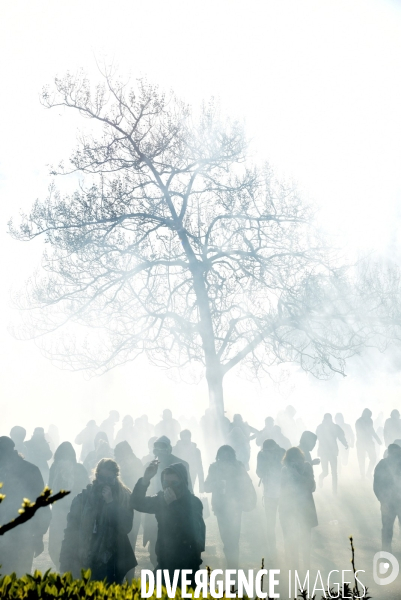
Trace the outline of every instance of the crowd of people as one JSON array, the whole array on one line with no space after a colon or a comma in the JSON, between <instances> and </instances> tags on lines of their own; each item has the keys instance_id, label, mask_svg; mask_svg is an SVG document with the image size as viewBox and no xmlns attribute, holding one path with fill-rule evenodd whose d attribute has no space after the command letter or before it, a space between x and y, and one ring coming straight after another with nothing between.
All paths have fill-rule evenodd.
<instances>
[{"instance_id":1,"label":"crowd of people","mask_svg":"<svg viewBox=\"0 0 401 600\"><path fill-rule=\"evenodd\" d=\"M13 427L8 436L0 436L0 480L5 497L0 508L0 522L5 523L17 515L23 498L35 499L47 484L53 491L70 490L69 495L49 508L40 509L28 523L0 536L0 561L2 573L16 572L20 575L31 571L33 559L43 552L43 537L49 529L49 554L58 572L70 571L78 578L82 569L90 568L94 579L121 582L134 576L137 560L135 554L139 531L154 568L163 570L190 569L194 574L200 567L206 541L205 511L208 507L207 494L211 494L211 507L216 517L227 568L238 570L242 513L253 511L257 505L256 480L262 486L266 525L267 562L273 564L277 557L276 533L279 523L283 533L287 567L309 569L311 530L319 524L314 498L316 488L315 469L319 470L317 484L321 488L330 471L333 495L338 494L338 472L348 466L350 448L355 447L361 479L373 478L373 490L381 505L382 521L382 549L390 551L395 519L401 517L401 420L399 410L393 410L385 423L381 414L374 424L370 409L365 408L353 427L344 420L343 415L326 413L314 432L306 429L291 405L275 418L267 417L261 429L251 426L237 413L231 421L225 417L217 418L209 408L199 422L175 420L170 409L164 410L161 421L154 427L145 414L136 419L127 414L120 423L120 414L113 410L99 426L91 419L73 442L80 448L79 461L71 441L60 442L57 427L52 425L47 433L40 427L35 428L30 439L26 440L26 430L20 426ZM257 450L256 474L250 469L252 440ZM383 444L383 458L377 463L378 448ZM193 436L201 443L202 451L193 440Z\"/></svg>"}]
</instances>

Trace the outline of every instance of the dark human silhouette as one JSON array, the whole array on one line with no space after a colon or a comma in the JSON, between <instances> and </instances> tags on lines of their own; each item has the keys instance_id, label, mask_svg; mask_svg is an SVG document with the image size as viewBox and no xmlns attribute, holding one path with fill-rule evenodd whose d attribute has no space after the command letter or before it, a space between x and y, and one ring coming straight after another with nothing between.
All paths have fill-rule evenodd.
<instances>
[{"instance_id":1,"label":"dark human silhouette","mask_svg":"<svg viewBox=\"0 0 401 600\"><path fill-rule=\"evenodd\" d=\"M376 463L375 439L380 446L382 442L377 435L373 427L372 414L371 409L364 409L361 417L355 422L356 438L356 444L357 454L361 478L365 479L365 460L367 455L369 459L369 463L367 472L367 476L371 476Z\"/></svg>"},{"instance_id":2,"label":"dark human silhouette","mask_svg":"<svg viewBox=\"0 0 401 600\"><path fill-rule=\"evenodd\" d=\"M95 435L99 432L99 428L94 420L89 420L85 428L76 436L75 440L75 444L82 446L80 456L80 460L82 463L86 459L87 455L95 449L94 445Z\"/></svg>"},{"instance_id":3,"label":"dark human silhouette","mask_svg":"<svg viewBox=\"0 0 401 600\"><path fill-rule=\"evenodd\" d=\"M106 432L100 431L95 435L94 445L95 449L88 454L83 463L87 471L90 478L93 477L96 466L101 459L106 458L113 458L114 454L108 442L108 438Z\"/></svg>"},{"instance_id":4,"label":"dark human silhouette","mask_svg":"<svg viewBox=\"0 0 401 600\"><path fill-rule=\"evenodd\" d=\"M298 448L303 452L306 463L307 462L313 466L317 465L321 462L319 458L312 459L311 454L312 450L315 448L317 440L317 435L310 431L304 431L301 436L300 441Z\"/></svg>"},{"instance_id":5,"label":"dark human silhouette","mask_svg":"<svg viewBox=\"0 0 401 600\"><path fill-rule=\"evenodd\" d=\"M268 560L273 561L276 557L276 528L277 512L280 493L281 478L282 460L285 453L284 449L279 447L277 443L271 439L265 439L262 450L258 453L256 474L260 479L263 485L263 496L266 518L267 527L266 548Z\"/></svg>"},{"instance_id":6,"label":"dark human silhouette","mask_svg":"<svg viewBox=\"0 0 401 600\"><path fill-rule=\"evenodd\" d=\"M120 477L123 483L132 491L140 477L142 477L144 469L141 460L137 458L128 442L124 440L116 445L114 451L114 457L120 469ZM132 546L135 550L136 543L141 521L141 517L140 513L134 513L133 527L129 535L129 537Z\"/></svg>"},{"instance_id":7,"label":"dark human silhouette","mask_svg":"<svg viewBox=\"0 0 401 600\"><path fill-rule=\"evenodd\" d=\"M309 569L311 531L318 523L313 494L316 488L312 465L306 461L302 452L299 448L290 448L284 456L281 477L281 486L279 504L279 516L283 531L286 557L286 565L290 568L299 568L301 558L304 571Z\"/></svg>"},{"instance_id":8,"label":"dark human silhouette","mask_svg":"<svg viewBox=\"0 0 401 600\"><path fill-rule=\"evenodd\" d=\"M155 460L148 465L143 476L136 485L131 496L131 505L135 510L149 514L155 515L157 523L157 539L155 549L157 560L156 569L165 569L169 571L171 581L175 569L187 569L192 570L192 583L194 579L194 575L202 563L201 555L205 548L205 526L202 514L203 510L202 502L188 490L188 472L183 463L172 464L161 472L161 481L162 489L154 496L145 496L152 478L154 478L160 466L159 462Z\"/></svg>"},{"instance_id":9,"label":"dark human silhouette","mask_svg":"<svg viewBox=\"0 0 401 600\"><path fill-rule=\"evenodd\" d=\"M354 448L355 444L355 435L353 430L350 424L345 423L344 417L342 413L337 413L335 416L335 423L343 430L348 447L347 450L343 445L339 448L341 464L345 466L348 464L349 454L349 449Z\"/></svg>"},{"instance_id":10,"label":"dark human silhouette","mask_svg":"<svg viewBox=\"0 0 401 600\"><path fill-rule=\"evenodd\" d=\"M127 441L131 448L137 450L136 435L134 424L134 418L130 415L126 415L122 421L122 425L121 429L117 433L115 438L115 442L116 446L119 442Z\"/></svg>"},{"instance_id":11,"label":"dark human silhouette","mask_svg":"<svg viewBox=\"0 0 401 600\"><path fill-rule=\"evenodd\" d=\"M48 461L52 458L53 454L50 448L49 444L45 438L45 433L42 427L35 428L31 439L25 442L26 454L25 458L30 462L38 467L41 472L45 484L48 484L49 472L49 468Z\"/></svg>"},{"instance_id":12,"label":"dark human silhouette","mask_svg":"<svg viewBox=\"0 0 401 600\"><path fill-rule=\"evenodd\" d=\"M21 457L15 449L14 441L4 435L0 439L0 482L4 483L1 492L5 497L0 506L0 524L3 525L18 516L18 512L25 497L34 502L44 489L44 482L39 468ZM1 571L2 575L16 572L18 577L31 572L34 557L39 556L44 550L43 537L49 526L51 516L50 507L39 509L34 517L25 523L0 536L0 559Z\"/></svg>"},{"instance_id":13,"label":"dark human silhouette","mask_svg":"<svg viewBox=\"0 0 401 600\"><path fill-rule=\"evenodd\" d=\"M114 433L116 422L117 424L120 419L119 413L115 410L111 410L108 417L101 423L99 427L100 431L104 431L107 435L109 444L112 449L115 443L114 441L115 431Z\"/></svg>"},{"instance_id":14,"label":"dark human silhouette","mask_svg":"<svg viewBox=\"0 0 401 600\"><path fill-rule=\"evenodd\" d=\"M75 450L70 442L67 441L60 444L56 450L54 456L54 460L50 468L49 481L49 486L54 493L64 490L71 491L69 495L61 501L55 503L52 507L52 518L49 531L49 554L58 571L60 567L60 554L65 528L67 524L67 516L73 500L89 483L88 473L82 464L77 463Z\"/></svg>"},{"instance_id":15,"label":"dark human silhouette","mask_svg":"<svg viewBox=\"0 0 401 600\"><path fill-rule=\"evenodd\" d=\"M133 511L130 503L131 491L119 480L119 469L117 463L110 459L103 459L97 464L94 482L76 496L72 502L63 539L60 558L60 568L61 572L71 571L75 578L79 578L81 569L90 568L92 580L105 580L109 583L121 583L126 573L135 567L137 563L134 552L127 536L131 530L133 521Z\"/></svg>"},{"instance_id":16,"label":"dark human silhouette","mask_svg":"<svg viewBox=\"0 0 401 600\"><path fill-rule=\"evenodd\" d=\"M224 445L217 450L216 461L210 465L208 475L205 481L205 491L212 494L212 508L217 518L220 535L223 543L223 548L228 568L237 570L239 563L239 546L242 512L252 510L256 504L256 494L251 480L243 464L237 460L234 449L228 445Z\"/></svg>"},{"instance_id":17,"label":"dark human silhouette","mask_svg":"<svg viewBox=\"0 0 401 600\"><path fill-rule=\"evenodd\" d=\"M328 476L328 467L330 467L332 478L332 490L335 495L337 492L337 483L338 479L337 470L338 445L337 440L341 442L346 449L348 447L343 430L337 424L333 423L332 416L330 413L326 413L321 424L317 427L316 432L319 444L318 449L318 455L321 460L322 471L319 477L319 485L322 486L324 478Z\"/></svg>"},{"instance_id":18,"label":"dark human silhouette","mask_svg":"<svg viewBox=\"0 0 401 600\"><path fill-rule=\"evenodd\" d=\"M24 442L26 435L26 429L20 426L14 426L10 431L10 437L13 441L15 445L15 450L19 453L24 457L26 453L26 448Z\"/></svg>"},{"instance_id":19,"label":"dark human silhouette","mask_svg":"<svg viewBox=\"0 0 401 600\"><path fill-rule=\"evenodd\" d=\"M204 493L204 474L201 453L196 443L192 442L191 437L191 431L186 429L180 432L180 439L174 447L173 452L174 455L186 461L189 465L189 468L193 487L198 479L199 493Z\"/></svg>"},{"instance_id":20,"label":"dark human silhouette","mask_svg":"<svg viewBox=\"0 0 401 600\"><path fill-rule=\"evenodd\" d=\"M397 409L393 409L391 413L389 418L385 421L383 434L384 436L384 442L386 447L393 443L397 439L401 438L401 424L400 413Z\"/></svg>"},{"instance_id":21,"label":"dark human silhouette","mask_svg":"<svg viewBox=\"0 0 401 600\"><path fill-rule=\"evenodd\" d=\"M381 506L382 526L382 550L391 552L392 547L393 530L395 519L401 520L401 448L396 444L390 444L388 448L388 457L380 460L375 469L373 486L374 492L379 501Z\"/></svg>"},{"instance_id":22,"label":"dark human silhouette","mask_svg":"<svg viewBox=\"0 0 401 600\"><path fill-rule=\"evenodd\" d=\"M188 487L191 493L193 491L188 462L172 454L172 448L170 440L166 436L162 436L156 439L153 446L153 459L156 458L159 462L159 468L156 474L151 480L150 493L155 494L162 490L161 474L164 469L175 463L182 463L186 469L188 474ZM157 525L156 520L151 513L145 515L143 523L143 547L149 542L148 548L151 562L155 567L157 563L157 558L155 552L155 546L157 538Z\"/></svg>"},{"instance_id":23,"label":"dark human silhouette","mask_svg":"<svg viewBox=\"0 0 401 600\"><path fill-rule=\"evenodd\" d=\"M155 435L148 440L148 454L144 456L141 460L142 464L146 466L153 460L155 456L153 450L155 441L158 439Z\"/></svg>"},{"instance_id":24,"label":"dark human silhouette","mask_svg":"<svg viewBox=\"0 0 401 600\"><path fill-rule=\"evenodd\" d=\"M273 435L274 419L271 417L267 417L265 420L265 424L263 429L256 434L255 441L258 446L262 447L265 440L269 439L273 439Z\"/></svg>"},{"instance_id":25,"label":"dark human silhouette","mask_svg":"<svg viewBox=\"0 0 401 600\"><path fill-rule=\"evenodd\" d=\"M165 409L162 415L162 419L155 427L155 435L160 438L161 436L165 436L169 438L171 445L175 445L178 440L178 436L181 430L181 426L177 420L173 418L171 409Z\"/></svg>"}]
</instances>

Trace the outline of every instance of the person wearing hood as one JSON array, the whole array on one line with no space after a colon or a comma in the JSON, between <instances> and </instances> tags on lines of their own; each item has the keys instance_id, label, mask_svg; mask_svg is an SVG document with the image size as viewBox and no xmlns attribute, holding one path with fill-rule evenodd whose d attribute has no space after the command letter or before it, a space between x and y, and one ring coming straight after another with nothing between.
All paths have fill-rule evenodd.
<instances>
[{"instance_id":1,"label":"person wearing hood","mask_svg":"<svg viewBox=\"0 0 401 600\"><path fill-rule=\"evenodd\" d=\"M12 439L3 435L0 439L0 482L4 483L0 493L6 495L0 506L0 525L6 524L17 516L24 498L28 498L32 502L38 498L45 487L42 475L38 467L25 460L15 449L15 445ZM40 508L29 521L9 531L0 537L0 559L1 571L3 575L15 572L19 578L31 572L33 559L41 554L44 550L43 537L49 526L51 516L50 507ZM58 501L62 503L65 499Z\"/></svg>"},{"instance_id":2,"label":"person wearing hood","mask_svg":"<svg viewBox=\"0 0 401 600\"><path fill-rule=\"evenodd\" d=\"M107 435L104 431L100 431L95 435L94 445L95 449L88 454L83 463L83 464L87 471L90 478L93 478L95 468L99 461L104 458L113 458L113 451L110 447Z\"/></svg>"},{"instance_id":3,"label":"person wearing hood","mask_svg":"<svg viewBox=\"0 0 401 600\"><path fill-rule=\"evenodd\" d=\"M267 527L267 548L268 560L274 560L276 556L276 526L278 503L280 494L282 459L286 451L278 445L273 439L266 439L263 444L263 449L257 454L257 464L256 473L263 485L263 498L265 510Z\"/></svg>"},{"instance_id":4,"label":"person wearing hood","mask_svg":"<svg viewBox=\"0 0 401 600\"><path fill-rule=\"evenodd\" d=\"M330 464L332 479L332 491L335 496L337 493L337 482L338 478L337 469L337 462L339 450L337 440L346 448L349 448L343 431L337 424L333 423L332 415L330 413L326 413L321 424L317 427L316 432L317 438L319 442L318 453L321 460L322 470L319 479L319 486L322 487L324 478L328 476L329 468Z\"/></svg>"},{"instance_id":5,"label":"person wearing hood","mask_svg":"<svg viewBox=\"0 0 401 600\"><path fill-rule=\"evenodd\" d=\"M89 420L85 428L77 435L75 440L75 444L82 446L80 456L80 460L83 464L88 454L94 450L94 440L96 435L99 431L99 428L96 424L95 420Z\"/></svg>"},{"instance_id":6,"label":"person wearing hood","mask_svg":"<svg viewBox=\"0 0 401 600\"><path fill-rule=\"evenodd\" d=\"M400 521L401 517L401 448L396 444L390 444L388 448L388 456L379 461L374 472L374 481L373 486L374 492L381 505L382 527L382 551L392 552L392 543L394 523L396 518Z\"/></svg>"},{"instance_id":7,"label":"person wearing hood","mask_svg":"<svg viewBox=\"0 0 401 600\"><path fill-rule=\"evenodd\" d=\"M239 545L241 526L242 512L253 510L256 504L256 493L251 480L243 464L236 459L235 451L231 446L223 445L218 449L215 462L210 465L208 475L205 481L205 491L212 494L212 508L217 518L218 525L228 569L238 569L239 559Z\"/></svg>"},{"instance_id":8,"label":"person wearing hood","mask_svg":"<svg viewBox=\"0 0 401 600\"><path fill-rule=\"evenodd\" d=\"M41 472L45 484L48 484L49 472L49 468L48 461L52 458L53 454L49 444L45 437L44 428L40 427L35 428L31 439L25 442L26 454L26 459L37 466Z\"/></svg>"},{"instance_id":9,"label":"person wearing hood","mask_svg":"<svg viewBox=\"0 0 401 600\"><path fill-rule=\"evenodd\" d=\"M61 574L70 570L75 578L80 578L81 569L91 569L91 579L98 581L106 579L107 583L122 583L125 575L138 564L128 538L133 522L133 512L130 502L131 492L121 481L119 477L119 467L113 459L102 459L97 465L94 481L73 499L67 519L67 523L62 544L60 558L60 568Z\"/></svg>"},{"instance_id":10,"label":"person wearing hood","mask_svg":"<svg viewBox=\"0 0 401 600\"><path fill-rule=\"evenodd\" d=\"M26 437L26 429L20 426L14 426L10 431L10 437L13 441L15 445L15 450L25 458L26 452L26 447L24 442Z\"/></svg>"},{"instance_id":11,"label":"person wearing hood","mask_svg":"<svg viewBox=\"0 0 401 600\"><path fill-rule=\"evenodd\" d=\"M60 553L65 529L67 522L67 516L73 500L89 483L88 473L82 464L77 463L75 450L70 442L66 441L61 443L56 450L54 456L54 460L50 468L49 482L49 486L53 493L57 493L61 490L67 490L71 493L61 501L53 504L51 508L52 518L49 530L49 555L58 571L60 567Z\"/></svg>"},{"instance_id":12,"label":"person wearing hood","mask_svg":"<svg viewBox=\"0 0 401 600\"><path fill-rule=\"evenodd\" d=\"M401 425L400 412L396 409L391 411L390 417L385 421L383 433L385 445L387 447L391 444L397 439L401 438Z\"/></svg>"},{"instance_id":13,"label":"person wearing hood","mask_svg":"<svg viewBox=\"0 0 401 600\"><path fill-rule=\"evenodd\" d=\"M283 466L281 474L281 485L279 503L279 516L283 532L287 565L290 569L299 567L299 554L301 553L304 571L309 570L311 530L318 525L318 523L313 494L316 488L312 465L305 461L305 457L299 448L293 447L288 450L283 459Z\"/></svg>"},{"instance_id":14,"label":"person wearing hood","mask_svg":"<svg viewBox=\"0 0 401 600\"><path fill-rule=\"evenodd\" d=\"M202 502L192 494L188 486L188 471L183 462L171 464L162 470L160 478L162 488L156 495L148 496L146 494L151 482L155 477L160 467L160 461L154 460L147 467L143 476L137 483L131 495L131 507L140 512L155 515L157 523L157 539L155 549L157 560L156 570L168 570L171 581L175 570L188 569L192 571L191 581L193 586L195 574L202 563L201 555L205 548L205 527Z\"/></svg>"},{"instance_id":15,"label":"person wearing hood","mask_svg":"<svg viewBox=\"0 0 401 600\"><path fill-rule=\"evenodd\" d=\"M301 436L300 441L298 448L303 452L306 463L307 462L313 466L317 465L321 462L319 458L312 459L311 454L312 450L315 448L317 440L317 435L310 431L304 431Z\"/></svg>"},{"instance_id":16,"label":"person wearing hood","mask_svg":"<svg viewBox=\"0 0 401 600\"><path fill-rule=\"evenodd\" d=\"M122 441L115 446L114 455L116 461L120 469L120 476L123 483L131 490L133 490L137 482L142 475L144 470L143 465L140 459L136 457L131 447L127 441ZM134 516L133 526L129 536L130 542L135 551L141 520L141 514L135 511Z\"/></svg>"},{"instance_id":17,"label":"person wearing hood","mask_svg":"<svg viewBox=\"0 0 401 600\"><path fill-rule=\"evenodd\" d=\"M376 463L376 457L375 440L380 446L382 443L380 439L374 430L371 410L366 408L359 419L358 418L355 424L356 436L356 448L361 478L364 479L366 474L365 465L366 455L368 456L369 462L367 473L368 477L371 476Z\"/></svg>"},{"instance_id":18,"label":"person wearing hood","mask_svg":"<svg viewBox=\"0 0 401 600\"><path fill-rule=\"evenodd\" d=\"M204 475L201 452L199 448L197 448L197 444L191 441L191 431L187 429L180 432L180 439L174 447L173 449L174 455L188 462L193 487L198 479L199 493L204 493Z\"/></svg>"},{"instance_id":19,"label":"person wearing hood","mask_svg":"<svg viewBox=\"0 0 401 600\"><path fill-rule=\"evenodd\" d=\"M163 435L155 440L153 447L153 457L159 461L159 468L156 472L155 476L151 478L150 489L150 494L156 494L163 489L161 478L161 474L163 470L173 464L182 463L187 470L188 478L188 486L191 493L193 490L188 463L182 459L172 454L172 446L169 438ZM151 562L155 567L157 563L157 557L155 553L155 546L157 538L157 525L156 520L153 514L149 513L145 515L143 523L143 546L145 547L149 541L148 548ZM146 467L154 461L150 461Z\"/></svg>"}]
</instances>

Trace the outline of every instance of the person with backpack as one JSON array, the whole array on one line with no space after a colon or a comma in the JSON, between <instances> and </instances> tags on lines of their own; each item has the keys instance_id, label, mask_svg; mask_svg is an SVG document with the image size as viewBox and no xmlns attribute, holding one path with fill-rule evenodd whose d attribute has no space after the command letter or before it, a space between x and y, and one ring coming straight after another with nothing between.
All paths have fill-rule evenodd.
<instances>
[{"instance_id":1,"label":"person with backpack","mask_svg":"<svg viewBox=\"0 0 401 600\"><path fill-rule=\"evenodd\" d=\"M239 561L239 547L242 512L254 510L256 503L256 493L252 482L243 464L236 459L235 451L231 446L223 445L218 449L215 462L210 465L208 475L205 481L205 491L212 494L212 508L217 518L220 535L223 543L223 549L228 569L238 569Z\"/></svg>"}]
</instances>

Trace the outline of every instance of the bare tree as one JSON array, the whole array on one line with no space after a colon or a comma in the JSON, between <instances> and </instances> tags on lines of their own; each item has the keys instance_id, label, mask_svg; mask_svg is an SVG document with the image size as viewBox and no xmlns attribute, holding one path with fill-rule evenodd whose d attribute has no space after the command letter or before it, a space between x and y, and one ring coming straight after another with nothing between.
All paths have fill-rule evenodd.
<instances>
[{"instance_id":1,"label":"bare tree","mask_svg":"<svg viewBox=\"0 0 401 600\"><path fill-rule=\"evenodd\" d=\"M221 118L213 103L203 106L197 114L171 94L167 97L141 79L133 90L109 75L93 89L84 75L55 80L54 92L44 89L42 100L46 108L65 106L91 121L92 129L81 136L68 168L61 163L52 175L80 173L80 184L73 194L60 194L52 184L47 200L35 202L31 214L23 216L19 228L10 225L12 234L21 241L43 236L48 246L43 258L44 278L31 280L23 296L28 306L39 310L31 335L41 336L71 321L91 327L98 342L88 341L81 347L70 341L53 357L70 367L103 372L144 352L156 364L180 367L198 362L203 366L209 389L210 405L221 415L223 411L223 378L239 363L256 374L281 362L295 361L319 378L343 371L345 360L360 348L366 335L352 309L353 299L343 292L347 285L346 268L337 266L335 253L327 248L315 226L313 209L302 201L295 187L277 180L267 166L258 167L251 163L242 125Z\"/></svg>"}]
</instances>

